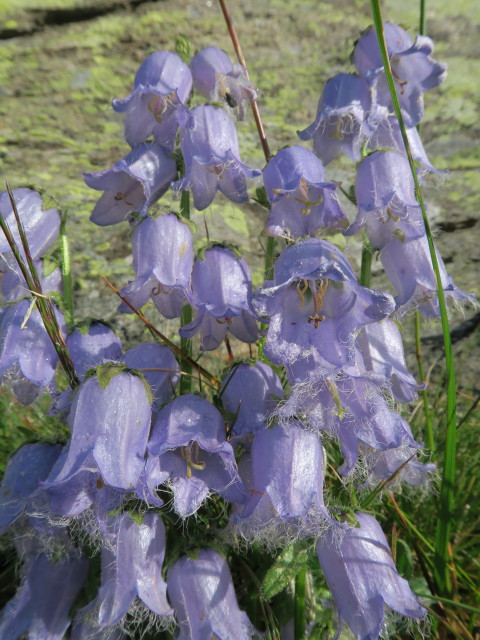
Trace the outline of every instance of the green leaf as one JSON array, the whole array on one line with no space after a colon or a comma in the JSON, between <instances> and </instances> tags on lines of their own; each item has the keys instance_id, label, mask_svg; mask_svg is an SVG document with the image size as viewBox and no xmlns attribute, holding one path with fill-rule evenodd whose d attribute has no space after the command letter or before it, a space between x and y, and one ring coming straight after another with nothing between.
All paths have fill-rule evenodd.
<instances>
[{"instance_id":1,"label":"green leaf","mask_svg":"<svg viewBox=\"0 0 480 640\"><path fill-rule=\"evenodd\" d=\"M413 573L413 554L410 548L406 542L401 539L397 539L397 545L396 566L399 573L407 580L411 580Z\"/></svg>"},{"instance_id":2,"label":"green leaf","mask_svg":"<svg viewBox=\"0 0 480 640\"><path fill-rule=\"evenodd\" d=\"M262 585L262 592L266 600L271 598L280 592L295 578L298 573L305 565L308 559L308 547L305 546L305 542L301 541L293 544L282 551L268 571L263 580Z\"/></svg>"}]
</instances>

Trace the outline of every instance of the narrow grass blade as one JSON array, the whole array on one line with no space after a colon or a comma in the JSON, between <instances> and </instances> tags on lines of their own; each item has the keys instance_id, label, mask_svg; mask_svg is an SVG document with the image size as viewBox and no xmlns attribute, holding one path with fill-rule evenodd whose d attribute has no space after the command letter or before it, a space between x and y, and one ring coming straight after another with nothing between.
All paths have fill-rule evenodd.
<instances>
[{"instance_id":1,"label":"narrow grass blade","mask_svg":"<svg viewBox=\"0 0 480 640\"><path fill-rule=\"evenodd\" d=\"M439 503L435 548L435 579L440 593L447 594L451 593L448 546L450 540L455 496L456 436L456 383L448 317L445 298L437 259L423 197L415 167L397 94L385 40L379 0L371 0L371 4L376 32L383 64L395 112L402 135L415 186L415 193L421 209L433 267L436 277L438 298L445 350L447 381L447 411L446 444Z\"/></svg>"}]
</instances>

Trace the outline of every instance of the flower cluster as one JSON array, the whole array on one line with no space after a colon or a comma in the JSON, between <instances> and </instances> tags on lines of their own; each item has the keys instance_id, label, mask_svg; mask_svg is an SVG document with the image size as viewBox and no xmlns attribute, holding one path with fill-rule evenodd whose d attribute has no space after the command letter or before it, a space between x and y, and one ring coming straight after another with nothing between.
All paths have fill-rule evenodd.
<instances>
[{"instance_id":1,"label":"flower cluster","mask_svg":"<svg viewBox=\"0 0 480 640\"><path fill-rule=\"evenodd\" d=\"M407 370L401 336L391 314L416 304L426 315L437 315L435 285L421 216L386 84L373 30L361 36L353 55L358 74L339 74L326 83L315 122L299 135L304 141L313 138L313 152L302 146L284 147L259 171L241 162L234 116L244 118L247 104L259 96L242 67L232 64L225 52L210 46L196 54L189 63L167 51L153 53L139 66L130 95L113 101L113 109L125 115L125 138L132 150L108 170L83 175L88 186L103 192L90 217L99 226L130 222L135 277L122 290L120 312L131 313L151 301L161 316L171 320L195 312L178 330L183 343L213 352L225 342L233 361L230 337L261 348L261 357L235 361L216 379L186 352L152 342L140 343L125 351L112 329L94 320L67 332L60 311L57 316L79 384L67 390L56 372L58 359L9 247L1 241L4 305L0 310L0 372L21 402L32 402L44 389L52 396L52 411L70 427L66 444L25 444L10 460L0 491L0 532L12 531L22 560L22 585L0 615L0 636L14 640L23 635L61 640L69 626L72 640L124 638L130 620L148 620L159 627L179 626L179 639L247 640L261 634L239 606L225 555L239 542L262 541L272 549L292 540L312 541L339 614L359 640L374 640L382 631L385 604L405 617L422 618L425 612L396 570L381 525L366 512L347 517L350 505L337 504L328 489L327 436L335 441L343 459L335 476L356 478L359 492L395 477L395 484L424 485L435 467L416 458L420 448L406 419L393 408L414 398L421 387ZM248 180L261 177L269 208L265 233L287 239L270 279L254 292L247 262L235 248L215 240L194 254L195 238L185 210L159 214L151 208L168 190L178 191L200 211L209 206L218 191L237 204L248 201ZM433 45L427 37L412 41L399 26L385 24L386 38L409 135L421 166L432 171L415 128L423 113L423 92L442 82L446 68L431 58ZM62 294L59 272L44 273L41 259L58 233L59 217L55 210L43 211L39 194L20 188L13 192L45 293ZM319 235L334 228L350 236L364 227L398 293L397 298L362 285L341 249ZM356 187L358 215L351 225L336 193L340 183L325 180L323 166L341 152L359 162ZM181 535L175 540L175 524L194 516L201 527L212 503L220 514L193 549ZM94 568L76 543L84 538L101 553L96 592L68 614ZM458 301L469 299L442 270L446 293ZM0 195L0 212L13 229L13 214L6 194ZM216 104L192 105L192 89ZM192 367L199 373L199 383L192 381Z\"/></svg>"}]
</instances>

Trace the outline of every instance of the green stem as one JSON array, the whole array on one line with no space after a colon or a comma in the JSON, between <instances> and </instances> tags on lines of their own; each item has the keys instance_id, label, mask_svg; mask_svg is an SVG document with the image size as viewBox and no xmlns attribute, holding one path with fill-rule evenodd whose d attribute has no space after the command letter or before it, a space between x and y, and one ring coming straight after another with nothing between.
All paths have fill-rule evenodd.
<instances>
[{"instance_id":1,"label":"green stem","mask_svg":"<svg viewBox=\"0 0 480 640\"><path fill-rule=\"evenodd\" d=\"M426 25L425 0L420 0L420 9L419 30L419 34L421 35L425 35L426 33Z\"/></svg>"},{"instance_id":2,"label":"green stem","mask_svg":"<svg viewBox=\"0 0 480 640\"><path fill-rule=\"evenodd\" d=\"M305 636L305 623L306 597L306 586L307 570L305 565L297 575L295 581L295 593L294 616L294 636L295 640L304 640Z\"/></svg>"},{"instance_id":3,"label":"green stem","mask_svg":"<svg viewBox=\"0 0 480 640\"><path fill-rule=\"evenodd\" d=\"M75 322L74 317L73 283L71 271L71 263L68 236L66 232L67 215L66 211L61 213L60 235L61 257L61 264L63 288L63 296L65 304L65 318L69 331L73 330Z\"/></svg>"},{"instance_id":4,"label":"green stem","mask_svg":"<svg viewBox=\"0 0 480 640\"><path fill-rule=\"evenodd\" d=\"M188 190L184 190L181 194L181 215L188 220L190 219L190 194ZM180 395L188 394L191 393L192 385L192 375L182 375L180 382ZM181 317L181 327L191 323L193 315L191 305L187 304L182 308ZM181 337L181 342L180 346L183 353L190 358L192 358L193 354L192 340L190 339ZM183 368L186 374L192 374L192 367L188 361L183 361Z\"/></svg>"},{"instance_id":5,"label":"green stem","mask_svg":"<svg viewBox=\"0 0 480 640\"><path fill-rule=\"evenodd\" d=\"M362 249L361 262L360 284L366 287L370 287L371 281L371 273L372 255L373 257L372 249L367 239L365 237Z\"/></svg>"},{"instance_id":6,"label":"green stem","mask_svg":"<svg viewBox=\"0 0 480 640\"><path fill-rule=\"evenodd\" d=\"M456 441L456 383L448 317L444 291L434 244L423 198L398 98L385 41L379 0L371 0L372 9L377 38L388 84L395 112L400 128L415 187L415 194L421 209L433 268L436 278L438 298L445 350L447 381L447 422L445 455L440 493L435 548L435 579L440 592L448 595L451 591L448 548L451 532L455 493Z\"/></svg>"},{"instance_id":7,"label":"green stem","mask_svg":"<svg viewBox=\"0 0 480 640\"><path fill-rule=\"evenodd\" d=\"M275 252L275 237L268 237L267 240L265 259L264 275L266 280L272 280L274 272Z\"/></svg>"},{"instance_id":8,"label":"green stem","mask_svg":"<svg viewBox=\"0 0 480 640\"><path fill-rule=\"evenodd\" d=\"M422 397L425 420L425 440L427 448L432 452L434 451L435 447L431 413L429 405L428 393L425 388L422 392ZM420 380L421 384L425 382L425 377L423 363L423 359L421 351L421 337L420 314L418 310L415 313L415 344L416 356Z\"/></svg>"}]
</instances>

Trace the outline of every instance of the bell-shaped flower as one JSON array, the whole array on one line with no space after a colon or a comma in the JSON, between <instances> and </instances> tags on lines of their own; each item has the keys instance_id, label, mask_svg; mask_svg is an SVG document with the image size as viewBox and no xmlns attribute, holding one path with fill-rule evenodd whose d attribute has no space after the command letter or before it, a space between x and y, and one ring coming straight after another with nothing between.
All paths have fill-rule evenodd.
<instances>
[{"instance_id":1,"label":"bell-shaped flower","mask_svg":"<svg viewBox=\"0 0 480 640\"><path fill-rule=\"evenodd\" d=\"M156 405L160 405L170 400L180 379L179 366L172 352L166 347L153 342L145 342L133 346L126 352L122 359L129 368L140 371L150 386L153 400Z\"/></svg>"},{"instance_id":2,"label":"bell-shaped flower","mask_svg":"<svg viewBox=\"0 0 480 640\"><path fill-rule=\"evenodd\" d=\"M23 188L12 189L14 199L19 216L24 228L32 257L36 259L43 255L55 241L59 233L60 221L60 215L56 209L42 210L42 199L39 193L33 189ZM5 220L22 255L25 259L24 252L12 206L8 192L2 192L0 196L0 214ZM0 235L0 254L11 253L11 249L2 231Z\"/></svg>"},{"instance_id":3,"label":"bell-shaped flower","mask_svg":"<svg viewBox=\"0 0 480 640\"><path fill-rule=\"evenodd\" d=\"M308 517L312 525L326 519L331 520L324 505L323 491L324 471L322 443L318 435L310 431L306 431L297 420L289 420L270 429L265 428L256 432L252 446L252 465L253 487L250 498L242 513L242 518L250 515L266 494L269 498L275 513L285 520Z\"/></svg>"},{"instance_id":4,"label":"bell-shaped flower","mask_svg":"<svg viewBox=\"0 0 480 640\"><path fill-rule=\"evenodd\" d=\"M233 65L228 56L224 51L214 46L209 46L196 53L189 64L193 78L194 89L208 100L216 102L220 101L225 102L228 107L232 108L239 119L243 120L245 116L245 105L258 97L258 92L252 83L247 79L245 68L238 64Z\"/></svg>"},{"instance_id":5,"label":"bell-shaped flower","mask_svg":"<svg viewBox=\"0 0 480 640\"><path fill-rule=\"evenodd\" d=\"M129 489L134 488L144 467L144 458L151 420L151 398L145 382L138 375L127 372L125 365L107 364L97 368L97 375L88 377L76 390L67 422L72 430L65 461L54 477L49 477L49 484L56 485L68 481L80 471L100 472L103 481L115 489Z\"/></svg>"},{"instance_id":6,"label":"bell-shaped flower","mask_svg":"<svg viewBox=\"0 0 480 640\"><path fill-rule=\"evenodd\" d=\"M270 318L264 350L270 361L276 364L290 364L301 357L305 357L316 351L328 362L337 366L344 366L354 360L354 338L360 327L382 319L394 310L393 298L387 293L375 291L359 285L352 268L343 254L333 245L325 240L310 238L285 249L275 264L273 284L257 291L253 298L253 304L259 315Z\"/></svg>"},{"instance_id":7,"label":"bell-shaped flower","mask_svg":"<svg viewBox=\"0 0 480 640\"><path fill-rule=\"evenodd\" d=\"M88 325L84 325L76 328L67 338L67 346L76 370L78 377L83 378L89 369L106 361L120 360L122 353L122 348L121 343L112 329L103 323L94 321Z\"/></svg>"},{"instance_id":8,"label":"bell-shaped flower","mask_svg":"<svg viewBox=\"0 0 480 640\"><path fill-rule=\"evenodd\" d=\"M348 224L348 220L342 209L335 193L338 183L325 181L323 165L314 153L303 147L294 146L281 149L278 154L271 159L263 171L264 182L268 200L271 204L271 211L265 225L268 236L285 236L289 238L299 238L315 234L318 230L325 227L336 228L345 228Z\"/></svg>"},{"instance_id":9,"label":"bell-shaped flower","mask_svg":"<svg viewBox=\"0 0 480 640\"><path fill-rule=\"evenodd\" d=\"M59 483L55 481L67 461L69 453L69 447L67 444L63 449L52 467L49 475L42 484L43 493L48 501L49 515L50 519L61 518L73 518L83 513L91 507L91 521L97 530L107 535L107 526L108 512L119 508L125 497L125 491L112 488L105 484L99 472L92 469L81 470L68 479Z\"/></svg>"},{"instance_id":10,"label":"bell-shaped flower","mask_svg":"<svg viewBox=\"0 0 480 640\"><path fill-rule=\"evenodd\" d=\"M232 415L232 435L241 436L248 433L252 433L266 426L268 418L279 400L283 398L283 389L280 379L270 366L257 360L254 364L242 363L234 365L222 382L220 394L224 408Z\"/></svg>"},{"instance_id":11,"label":"bell-shaped flower","mask_svg":"<svg viewBox=\"0 0 480 640\"><path fill-rule=\"evenodd\" d=\"M418 602L405 579L400 576L395 567L386 538L379 524L372 515L357 512L356 517L360 526L349 528L339 537L338 531L332 527L317 541L316 549L319 561L334 599L340 620L347 623L357 640L378 640L382 630L386 605L398 613L411 618L423 618L426 611Z\"/></svg>"},{"instance_id":12,"label":"bell-shaped flower","mask_svg":"<svg viewBox=\"0 0 480 640\"><path fill-rule=\"evenodd\" d=\"M189 68L176 54L166 51L160 51L152 54L142 63L136 73L132 92L123 99L114 99L111 105L116 112L126 113L125 126L125 138L132 148L152 135L157 142L173 150L178 127L178 111L187 101L191 91L192 83L192 76Z\"/></svg>"},{"instance_id":13,"label":"bell-shaped flower","mask_svg":"<svg viewBox=\"0 0 480 640\"><path fill-rule=\"evenodd\" d=\"M1 292L6 302L14 302L26 297L31 298L31 293L22 274L17 262L12 254L2 254L0 257L0 272L4 272L1 281ZM52 293L62 294L62 276L59 268L55 268L51 271L46 272L45 264L43 260L35 260L35 265L39 279L43 295L48 295Z\"/></svg>"},{"instance_id":14,"label":"bell-shaped flower","mask_svg":"<svg viewBox=\"0 0 480 640\"><path fill-rule=\"evenodd\" d=\"M394 114L381 119L373 134L367 140L367 149L373 151L390 149L401 153L405 153L405 145L401 133L399 123ZM408 127L406 131L409 144L413 159L417 163L425 170L437 173L443 173L435 168L431 163L427 155L420 137L417 127Z\"/></svg>"},{"instance_id":15,"label":"bell-shaped flower","mask_svg":"<svg viewBox=\"0 0 480 640\"><path fill-rule=\"evenodd\" d=\"M108 627L100 627L98 620L98 611L96 607L96 600L78 610L72 623L70 635L70 640L126 640L130 636L121 627L121 623Z\"/></svg>"},{"instance_id":16,"label":"bell-shaped flower","mask_svg":"<svg viewBox=\"0 0 480 640\"><path fill-rule=\"evenodd\" d=\"M246 177L252 178L261 174L260 170L252 169L241 162L237 132L234 123L223 109L209 105L196 107L189 113L185 123L180 130L180 143L185 165L185 175L171 185L174 190L191 189L196 210L204 210L213 200L217 189L233 202L242 203L248 200Z\"/></svg>"},{"instance_id":17,"label":"bell-shaped flower","mask_svg":"<svg viewBox=\"0 0 480 640\"><path fill-rule=\"evenodd\" d=\"M102 549L102 569L101 586L96 601L98 609L98 622L100 627L107 627L117 624L126 614L137 595L151 611L160 616L171 616L173 612L166 598L167 586L162 577L162 571L165 552L165 529L162 519L152 510L145 514L140 525L125 512L116 518L114 526L115 531L113 549L106 548Z\"/></svg>"},{"instance_id":18,"label":"bell-shaped flower","mask_svg":"<svg viewBox=\"0 0 480 640\"><path fill-rule=\"evenodd\" d=\"M253 309L250 300L252 292L251 278L245 259L237 257L233 252L222 246L214 246L205 251L195 262L192 273L192 293L190 297L191 303L198 310L194 320L180 329L181 337L191 338L199 331L201 339L201 348L205 350L215 350L224 339L228 331L243 342L252 343L258 339L258 330Z\"/></svg>"},{"instance_id":19,"label":"bell-shaped flower","mask_svg":"<svg viewBox=\"0 0 480 640\"><path fill-rule=\"evenodd\" d=\"M40 482L46 479L60 452L61 446L48 444L33 443L24 445L9 460L3 477L0 489L0 534L4 533L16 520L24 514L28 515L35 510L35 499L39 492Z\"/></svg>"},{"instance_id":20,"label":"bell-shaped flower","mask_svg":"<svg viewBox=\"0 0 480 640\"><path fill-rule=\"evenodd\" d=\"M325 85L318 106L316 117L313 123L306 129L298 132L298 136L303 140L313 139L313 149L325 165L342 153L357 163L361 158L361 148L366 138L374 133L376 122L370 113L372 108L369 88L362 77L352 74L343 73L330 78ZM380 109L377 118L387 114Z\"/></svg>"},{"instance_id":21,"label":"bell-shaped flower","mask_svg":"<svg viewBox=\"0 0 480 640\"><path fill-rule=\"evenodd\" d=\"M171 213L154 219L148 217L135 228L132 235L133 264L136 275L136 279L123 288L121 292L138 310L151 298L161 314L170 319L180 316L182 306L186 303L185 294L189 289L194 256L192 235L188 226L179 220L175 214ZM119 310L128 313L132 313L131 309L123 303Z\"/></svg>"},{"instance_id":22,"label":"bell-shaped flower","mask_svg":"<svg viewBox=\"0 0 480 640\"><path fill-rule=\"evenodd\" d=\"M206 640L214 637L220 640L249 640L258 634L245 613L239 609L231 576L226 560L214 549L202 549L192 558L183 556L169 568L167 575L168 596L174 610L176 619L180 627L180 632L176 640Z\"/></svg>"},{"instance_id":23,"label":"bell-shaped flower","mask_svg":"<svg viewBox=\"0 0 480 640\"><path fill-rule=\"evenodd\" d=\"M365 325L357 338L357 345L360 351L363 364L366 370L379 374L384 377L395 399L401 402L411 402L416 398L417 392L426 386L417 384L413 376L407 369L401 333L396 323L388 317L380 322Z\"/></svg>"},{"instance_id":24,"label":"bell-shaped flower","mask_svg":"<svg viewBox=\"0 0 480 640\"><path fill-rule=\"evenodd\" d=\"M239 477L232 446L226 440L225 425L221 415L216 408L205 400L195 395L185 395L177 398L160 410L154 421L148 447L149 456L158 457L161 469L168 472L174 496L174 510L181 518L195 513L212 490L230 501L245 501L246 492Z\"/></svg>"},{"instance_id":25,"label":"bell-shaped flower","mask_svg":"<svg viewBox=\"0 0 480 640\"><path fill-rule=\"evenodd\" d=\"M389 480L387 487L388 490L405 483L415 487L423 486L427 484L436 470L436 465L432 463L424 463L420 462L417 456L419 451L419 447L402 446L402 447L390 449L383 451L365 451L364 456L367 478L364 486L375 487L382 481Z\"/></svg>"},{"instance_id":26,"label":"bell-shaped flower","mask_svg":"<svg viewBox=\"0 0 480 640\"><path fill-rule=\"evenodd\" d=\"M65 556L53 562L43 553L24 564L22 584L13 599L9 601L0 613L0 637L4 640L16 640L25 634L34 639L62 640L70 624L68 615L74 601L86 581L88 570L88 560L77 555Z\"/></svg>"},{"instance_id":27,"label":"bell-shaped flower","mask_svg":"<svg viewBox=\"0 0 480 640\"><path fill-rule=\"evenodd\" d=\"M84 181L90 188L105 192L98 201L90 217L91 221L100 226L106 226L113 225L128 219L128 215L135 212L145 215L148 208L158 200L168 189L177 172L175 160L171 153L159 144L153 143L144 143L137 146L123 158L109 169L93 173L84 173Z\"/></svg>"},{"instance_id":28,"label":"bell-shaped flower","mask_svg":"<svg viewBox=\"0 0 480 640\"><path fill-rule=\"evenodd\" d=\"M434 88L443 82L446 77L446 65L435 61L431 57L433 50L433 43L431 39L425 36L417 36L414 44L406 31L397 25L386 22L383 26L384 33L393 76L396 83L397 94L407 127L414 127L422 120L424 106L423 95L426 90ZM353 61L359 73L369 85L374 87L377 102L393 110L390 94L386 80L376 34L375 28L371 27L358 40L353 56Z\"/></svg>"},{"instance_id":29,"label":"bell-shaped flower","mask_svg":"<svg viewBox=\"0 0 480 640\"><path fill-rule=\"evenodd\" d=\"M425 235L425 229L420 207L415 197L414 185L408 160L404 154L391 151L382 152L378 151L368 156L360 163L357 172L355 191L359 212L356 219L344 235L352 235L365 225L371 245L381 250L393 238L407 241Z\"/></svg>"},{"instance_id":30,"label":"bell-shaped flower","mask_svg":"<svg viewBox=\"0 0 480 640\"><path fill-rule=\"evenodd\" d=\"M396 238L389 242L380 253L380 258L386 273L397 292L396 301L397 309L401 314L411 308L417 308L425 317L439 317L440 313L439 308L435 274L433 268L426 235L406 242ZM445 266L439 253L435 248L445 298L458 305L465 302L475 303L475 296L465 292L458 287L447 273Z\"/></svg>"},{"instance_id":31,"label":"bell-shaped flower","mask_svg":"<svg viewBox=\"0 0 480 640\"><path fill-rule=\"evenodd\" d=\"M36 308L32 309L30 300L22 300L16 304L0 308L0 375L7 373L12 367L17 366L26 380L39 387L46 387L53 379L58 361L58 356L52 342L45 329L40 313ZM66 335L66 328L61 313L56 310L56 317L63 335Z\"/></svg>"},{"instance_id":32,"label":"bell-shaped flower","mask_svg":"<svg viewBox=\"0 0 480 640\"><path fill-rule=\"evenodd\" d=\"M389 408L388 404L377 385L366 377L356 377L343 373L325 380L310 380L303 372L300 380L292 380L293 384L291 395L284 405L280 406L276 413L280 419L287 420L294 416L304 416L310 429L321 431L326 430L338 438L341 452L345 461L340 468L340 473L347 476L353 471L361 449L365 445L381 451L406 445L413 446L417 445L411 434L408 424L399 414ZM300 368L297 362L291 369Z\"/></svg>"}]
</instances>

